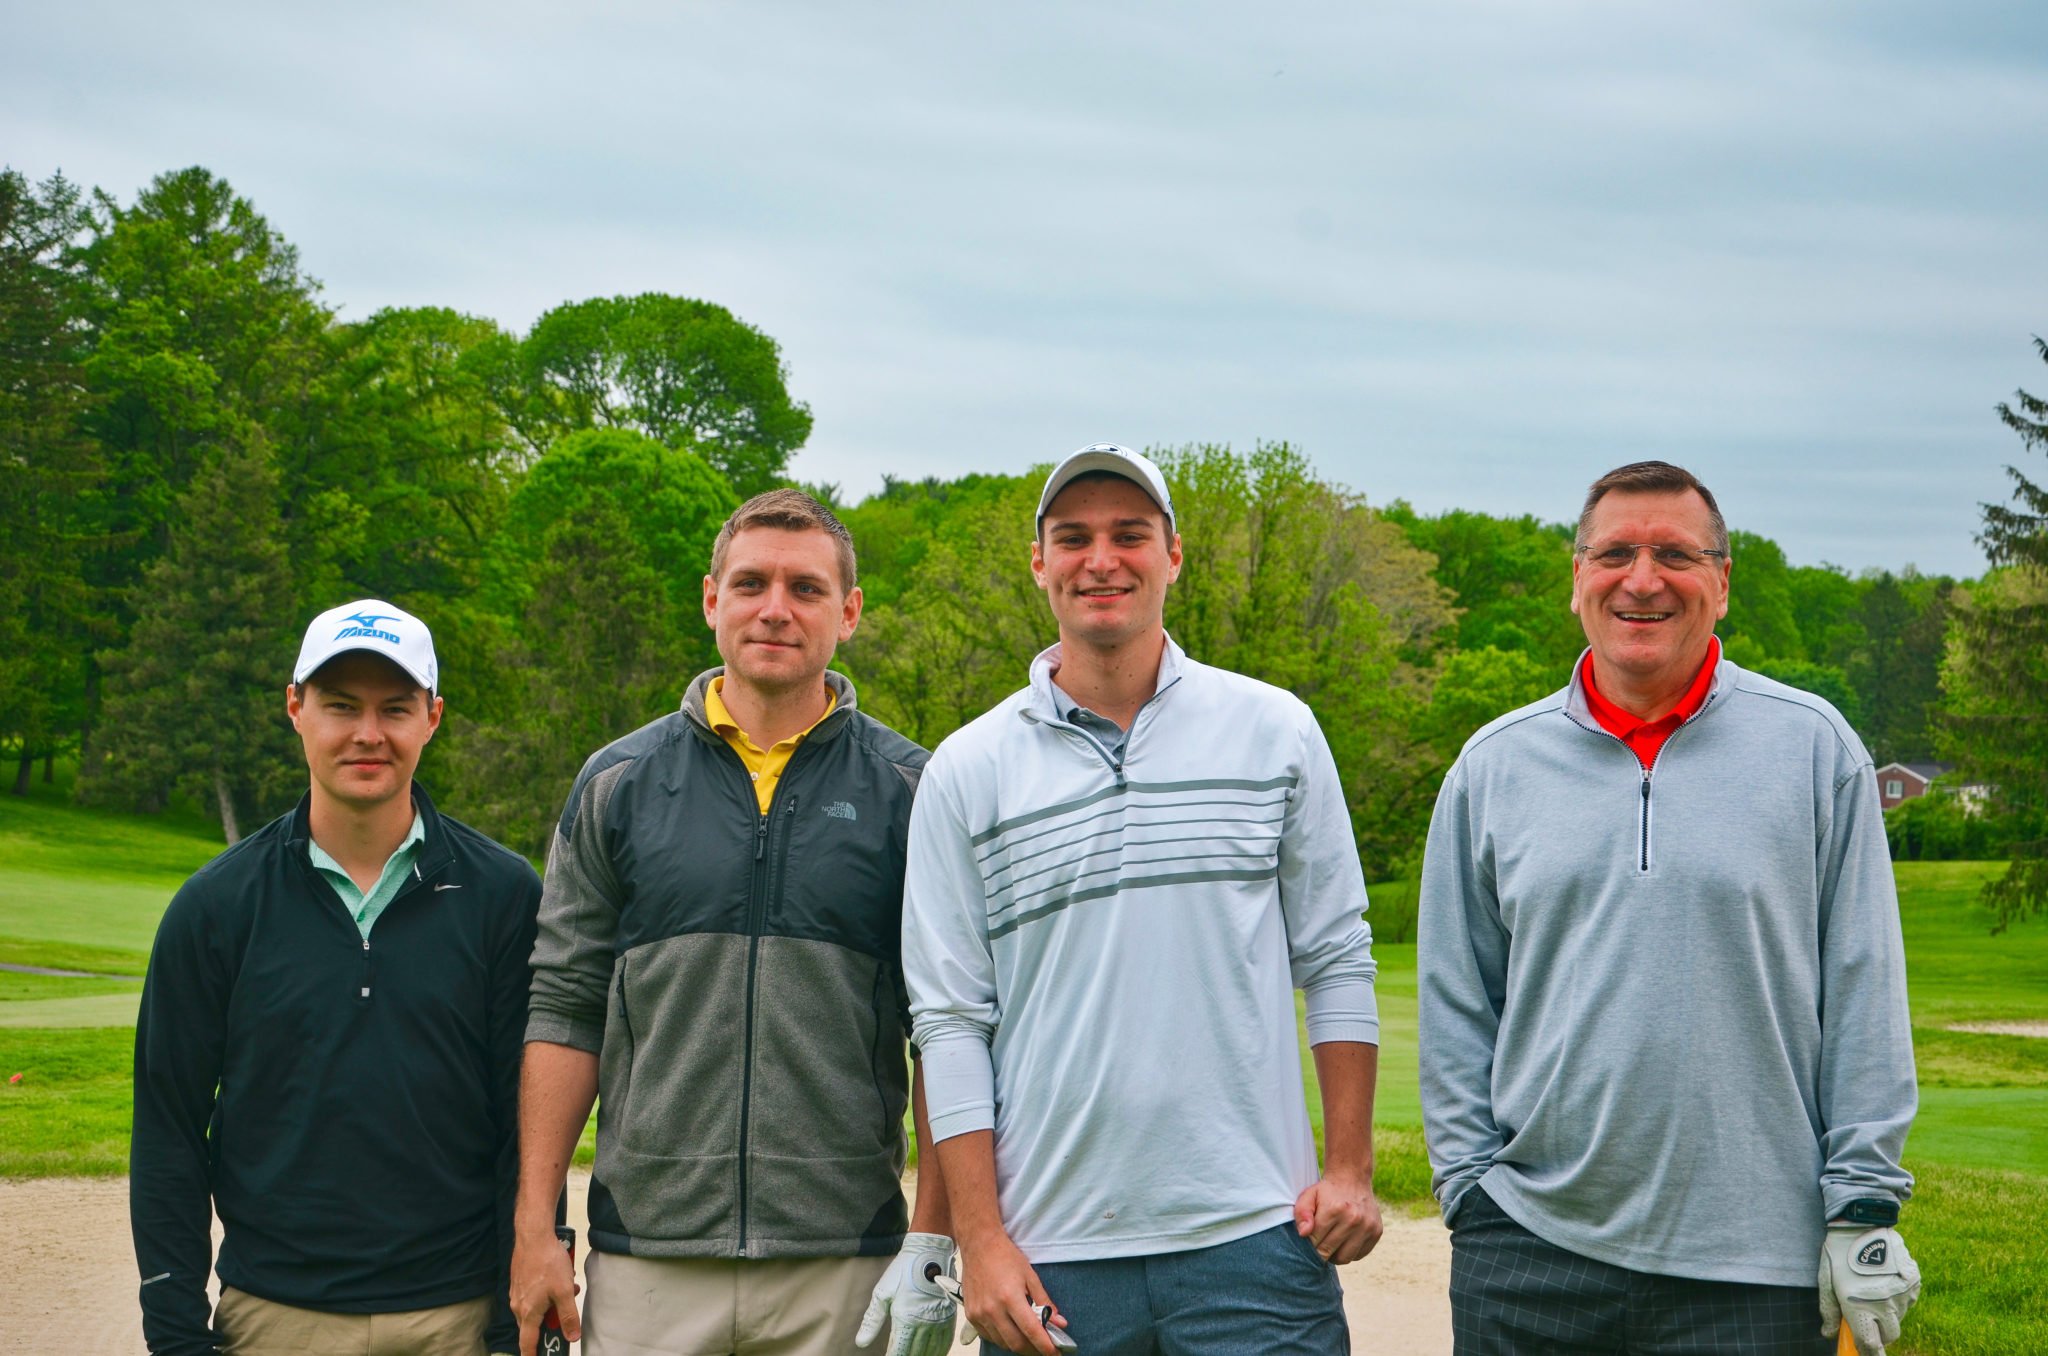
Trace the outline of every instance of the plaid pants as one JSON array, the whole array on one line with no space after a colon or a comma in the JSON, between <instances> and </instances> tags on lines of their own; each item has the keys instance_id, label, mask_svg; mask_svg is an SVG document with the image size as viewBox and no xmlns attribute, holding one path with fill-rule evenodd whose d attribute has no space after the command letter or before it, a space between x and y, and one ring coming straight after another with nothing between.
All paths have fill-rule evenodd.
<instances>
[{"instance_id":1,"label":"plaid pants","mask_svg":"<svg viewBox=\"0 0 2048 1356\"><path fill-rule=\"evenodd\" d=\"M1542 1240L1506 1215L1482 1188L1474 1187L1456 1211L1450 1291L1456 1356L1587 1356L1623 1352L1633 1356L1740 1353L1744 1356L1832 1356L1835 1343L1821 1336L1817 1289L1710 1281L1637 1272L1577 1255Z\"/></svg>"}]
</instances>

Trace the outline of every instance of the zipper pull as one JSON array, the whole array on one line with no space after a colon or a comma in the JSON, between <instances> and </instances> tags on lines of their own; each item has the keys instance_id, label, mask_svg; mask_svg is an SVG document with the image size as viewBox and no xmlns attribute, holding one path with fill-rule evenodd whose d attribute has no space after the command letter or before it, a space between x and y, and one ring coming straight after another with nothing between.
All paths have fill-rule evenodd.
<instances>
[{"instance_id":1,"label":"zipper pull","mask_svg":"<svg viewBox=\"0 0 2048 1356\"><path fill-rule=\"evenodd\" d=\"M768 815L757 816L756 840L754 847L754 859L757 861L762 859L765 853L765 847L768 819Z\"/></svg>"}]
</instances>

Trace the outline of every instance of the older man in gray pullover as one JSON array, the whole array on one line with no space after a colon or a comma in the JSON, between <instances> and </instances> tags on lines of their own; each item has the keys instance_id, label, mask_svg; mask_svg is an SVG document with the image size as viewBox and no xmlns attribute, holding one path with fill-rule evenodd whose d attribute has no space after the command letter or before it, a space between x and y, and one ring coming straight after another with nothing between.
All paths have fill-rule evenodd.
<instances>
[{"instance_id":1,"label":"older man in gray pullover","mask_svg":"<svg viewBox=\"0 0 2048 1356\"><path fill-rule=\"evenodd\" d=\"M1710 493L1682 468L1650 461L1617 469L1592 485L1577 529L1572 600L1590 645L1563 691L1495 720L1471 738L1445 780L1427 842L1419 935L1422 1091L1435 1188L1453 1233L1452 1300L1457 1353L1665 1352L1828 1353L1846 1323L1862 1356L1877 1356L1919 1291L1918 1272L1893 1226L1912 1185L1898 1160L1917 1103L1899 919L1871 760L1852 730L1826 701L1742 670L1722 656L1712 628L1726 611L1731 564L1726 526Z\"/></svg>"}]
</instances>

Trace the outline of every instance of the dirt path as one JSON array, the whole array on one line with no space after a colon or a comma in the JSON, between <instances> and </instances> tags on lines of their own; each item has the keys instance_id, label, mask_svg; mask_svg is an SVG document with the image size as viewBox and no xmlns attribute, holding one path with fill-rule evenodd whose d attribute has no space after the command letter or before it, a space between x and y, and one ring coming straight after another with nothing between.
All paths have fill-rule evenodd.
<instances>
[{"instance_id":1,"label":"dirt path","mask_svg":"<svg viewBox=\"0 0 2048 1356\"><path fill-rule=\"evenodd\" d=\"M126 1180L49 1179L23 1182L0 1181L0 1218L9 1221L16 1263L9 1270L27 1283L18 1289L19 1331L33 1350L92 1356L140 1356L143 1350L136 1296L137 1276L130 1243ZM1396 1214L1389 1219L1386 1235L1372 1257L1342 1269L1347 1309L1359 1351L1389 1351L1411 1356L1439 1356L1451 1347L1446 1289L1449 1265L1448 1236L1434 1218L1416 1219ZM572 1221L583 1234L585 1173L572 1178Z\"/></svg>"}]
</instances>

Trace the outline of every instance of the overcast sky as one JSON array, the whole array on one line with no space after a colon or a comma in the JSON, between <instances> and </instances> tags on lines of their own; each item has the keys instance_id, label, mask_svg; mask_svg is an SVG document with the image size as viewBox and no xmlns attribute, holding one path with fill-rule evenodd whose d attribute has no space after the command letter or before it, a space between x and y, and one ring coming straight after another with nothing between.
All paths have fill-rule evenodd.
<instances>
[{"instance_id":1,"label":"overcast sky","mask_svg":"<svg viewBox=\"0 0 2048 1356\"><path fill-rule=\"evenodd\" d=\"M2017 386L2048 395L2048 371L2029 345L2048 320L2048 4L1570 3L1039 5L541 4L172 5L0 0L0 161L39 178L55 169L128 200L154 173L198 163L226 177L284 232L345 318L396 305L451 305L519 329L562 300L655 289L719 301L778 340L816 430L792 471L860 496L897 477L1023 468L1089 442L1293 441L1325 475L1381 501L1571 518L1584 484L1615 464L1652 455L1686 463L1715 489L1732 523L1777 538L1793 561L1976 573L1978 502L2006 499L2005 463L2048 476L1992 412Z\"/></svg>"}]
</instances>

